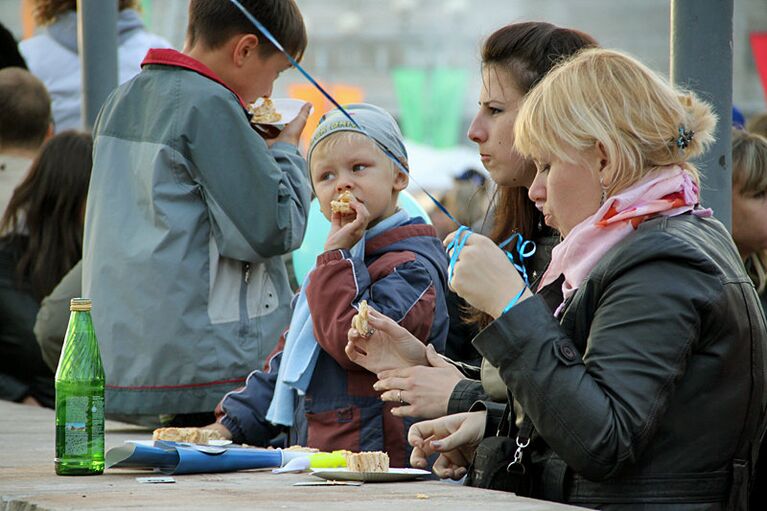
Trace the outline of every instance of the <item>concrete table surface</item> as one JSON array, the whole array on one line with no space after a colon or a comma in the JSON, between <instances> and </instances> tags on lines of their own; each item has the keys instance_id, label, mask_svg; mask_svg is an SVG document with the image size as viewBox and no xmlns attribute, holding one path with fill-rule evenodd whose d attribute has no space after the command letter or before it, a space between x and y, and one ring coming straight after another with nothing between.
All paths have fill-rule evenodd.
<instances>
[{"instance_id":1,"label":"concrete table surface","mask_svg":"<svg viewBox=\"0 0 767 511\"><path fill-rule=\"evenodd\" d=\"M0 400L0 511L85 510L109 509L114 510L154 509L171 510L223 510L230 511L257 509L292 510L355 509L390 511L402 509L419 510L464 511L480 508L484 511L533 511L579 509L571 506L518 497L510 493L478 489L437 481L420 481L400 483L367 483L361 486L293 487L294 482L321 480L308 474L290 474L274 475L269 471L248 471L220 474L173 476L176 482L172 484L141 484L135 480L153 473L115 469L107 471L102 476L57 476L54 471L54 415L52 410L26 406ZM134 426L106 421L106 449L120 445L126 440L146 440L151 438L151 432Z\"/></svg>"}]
</instances>

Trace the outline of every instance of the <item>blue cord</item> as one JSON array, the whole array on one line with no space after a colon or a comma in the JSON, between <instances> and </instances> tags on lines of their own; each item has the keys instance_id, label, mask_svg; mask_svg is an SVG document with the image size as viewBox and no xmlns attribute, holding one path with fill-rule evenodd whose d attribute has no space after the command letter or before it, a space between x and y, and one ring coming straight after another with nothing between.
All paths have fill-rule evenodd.
<instances>
[{"instance_id":1,"label":"blue cord","mask_svg":"<svg viewBox=\"0 0 767 511\"><path fill-rule=\"evenodd\" d=\"M369 135L337 101L304 69L283 47L265 26L261 23L237 0L229 0L275 47L279 51L287 58L291 65L295 68L313 85L358 129L374 142L395 164L401 171L408 175L431 200L437 207L444 214L457 225L461 225L449 211L430 193L422 186L413 179L409 171L390 150Z\"/></svg>"},{"instance_id":2,"label":"blue cord","mask_svg":"<svg viewBox=\"0 0 767 511\"><path fill-rule=\"evenodd\" d=\"M376 143L379 148L391 159L400 170L412 178L409 171L391 151L368 134L355 120L312 76L290 55L265 26L261 23L237 0L229 0L287 59L300 73L358 129ZM447 248L448 253L453 250L448 267L448 283L452 280L454 268L459 258L460 253L468 239L473 233L469 227L461 225L455 218L436 198L413 179L413 180L437 207L444 214L459 227L454 238ZM515 261L512 253L505 250L506 255L513 265L522 275L525 285L522 290L510 303L504 311L504 313L514 306L529 285L527 273L524 264L524 260L533 255L536 249L534 242L525 239L518 233L516 233L498 246L503 249L516 237L518 238L515 248L519 258L519 262Z\"/></svg>"},{"instance_id":3,"label":"blue cord","mask_svg":"<svg viewBox=\"0 0 767 511\"><path fill-rule=\"evenodd\" d=\"M516 305L519 300L522 296L524 292L527 288L527 286L523 286L516 296L512 298L512 299L504 309L502 313L502 314L506 314L512 307Z\"/></svg>"}]
</instances>

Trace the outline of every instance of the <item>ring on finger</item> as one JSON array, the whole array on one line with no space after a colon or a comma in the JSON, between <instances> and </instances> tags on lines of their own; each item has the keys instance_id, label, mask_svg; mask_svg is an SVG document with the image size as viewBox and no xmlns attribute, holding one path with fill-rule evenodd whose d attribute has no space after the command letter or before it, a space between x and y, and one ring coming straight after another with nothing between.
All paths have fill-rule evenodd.
<instances>
[{"instance_id":1,"label":"ring on finger","mask_svg":"<svg viewBox=\"0 0 767 511\"><path fill-rule=\"evenodd\" d=\"M402 397L402 390L399 390L398 393L398 399L400 404L403 405L405 404L405 402Z\"/></svg>"}]
</instances>

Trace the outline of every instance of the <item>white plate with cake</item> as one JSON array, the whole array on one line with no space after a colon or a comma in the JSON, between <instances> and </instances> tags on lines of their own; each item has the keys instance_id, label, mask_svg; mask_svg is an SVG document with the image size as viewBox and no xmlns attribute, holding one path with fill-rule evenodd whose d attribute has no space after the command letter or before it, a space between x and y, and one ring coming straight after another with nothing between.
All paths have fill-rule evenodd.
<instances>
[{"instance_id":1,"label":"white plate with cake","mask_svg":"<svg viewBox=\"0 0 767 511\"><path fill-rule=\"evenodd\" d=\"M306 101L288 98L260 98L250 105L249 110L252 116L251 123L263 125L270 125L282 129L289 122L296 118Z\"/></svg>"},{"instance_id":2,"label":"white plate with cake","mask_svg":"<svg viewBox=\"0 0 767 511\"><path fill-rule=\"evenodd\" d=\"M347 468L331 468L313 469L312 474L316 476L327 480L346 481L379 482L392 482L413 480L431 474L428 471L410 468L389 468L389 456L383 452L346 453L345 457Z\"/></svg>"},{"instance_id":3,"label":"white plate with cake","mask_svg":"<svg viewBox=\"0 0 767 511\"><path fill-rule=\"evenodd\" d=\"M414 480L432 474L428 471L419 469L407 468L390 468L385 472L362 472L350 471L344 468L328 468L326 469L312 469L312 475L328 480L343 481L382 482L397 482Z\"/></svg>"}]
</instances>

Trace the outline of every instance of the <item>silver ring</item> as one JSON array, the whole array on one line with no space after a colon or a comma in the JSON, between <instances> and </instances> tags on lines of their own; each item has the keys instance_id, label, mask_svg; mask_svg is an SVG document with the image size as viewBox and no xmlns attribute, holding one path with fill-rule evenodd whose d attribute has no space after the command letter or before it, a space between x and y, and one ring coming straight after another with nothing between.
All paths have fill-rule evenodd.
<instances>
[{"instance_id":1,"label":"silver ring","mask_svg":"<svg viewBox=\"0 0 767 511\"><path fill-rule=\"evenodd\" d=\"M405 402L402 397L402 390L399 390L398 393L398 398L400 405L404 405L405 403Z\"/></svg>"}]
</instances>

